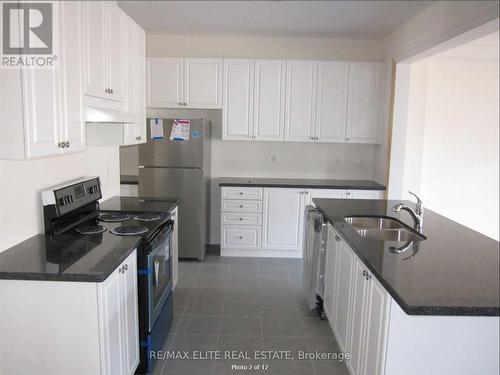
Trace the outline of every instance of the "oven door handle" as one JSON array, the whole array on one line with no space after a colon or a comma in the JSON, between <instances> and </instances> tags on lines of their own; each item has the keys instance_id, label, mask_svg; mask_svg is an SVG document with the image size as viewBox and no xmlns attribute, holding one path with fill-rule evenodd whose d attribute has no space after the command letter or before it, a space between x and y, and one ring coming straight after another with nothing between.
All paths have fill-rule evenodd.
<instances>
[{"instance_id":1,"label":"oven door handle","mask_svg":"<svg viewBox=\"0 0 500 375\"><path fill-rule=\"evenodd\" d=\"M154 287L157 287L159 283L159 277L160 261L155 261L153 262L154 280Z\"/></svg>"}]
</instances>

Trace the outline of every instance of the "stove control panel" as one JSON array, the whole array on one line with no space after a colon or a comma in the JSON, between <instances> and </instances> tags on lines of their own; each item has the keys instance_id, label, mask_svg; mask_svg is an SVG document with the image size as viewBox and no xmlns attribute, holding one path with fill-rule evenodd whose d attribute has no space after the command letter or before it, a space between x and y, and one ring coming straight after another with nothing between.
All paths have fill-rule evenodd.
<instances>
[{"instance_id":1,"label":"stove control panel","mask_svg":"<svg viewBox=\"0 0 500 375\"><path fill-rule=\"evenodd\" d=\"M100 186L100 182L98 177L94 177L92 178L84 178L69 182L63 185L57 186L43 192L42 195L43 203L46 208L50 206L54 207L56 215L61 216L93 202L98 201L102 196Z\"/></svg>"}]
</instances>

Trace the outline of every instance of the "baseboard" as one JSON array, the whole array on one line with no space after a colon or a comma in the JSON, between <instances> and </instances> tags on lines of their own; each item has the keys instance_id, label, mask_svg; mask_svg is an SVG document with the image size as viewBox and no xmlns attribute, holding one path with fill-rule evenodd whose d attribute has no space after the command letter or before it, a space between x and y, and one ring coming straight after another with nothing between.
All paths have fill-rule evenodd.
<instances>
[{"instance_id":1,"label":"baseboard","mask_svg":"<svg viewBox=\"0 0 500 375\"><path fill-rule=\"evenodd\" d=\"M302 252L295 250L275 250L253 249L234 249L220 248L220 256L245 257L265 257L288 258L302 258Z\"/></svg>"}]
</instances>

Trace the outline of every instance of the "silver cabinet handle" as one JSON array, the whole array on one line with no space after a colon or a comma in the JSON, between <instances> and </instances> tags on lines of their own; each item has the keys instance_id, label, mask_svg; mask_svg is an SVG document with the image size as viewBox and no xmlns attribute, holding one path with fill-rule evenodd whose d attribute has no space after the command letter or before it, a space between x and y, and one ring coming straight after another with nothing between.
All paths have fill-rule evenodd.
<instances>
[{"instance_id":1,"label":"silver cabinet handle","mask_svg":"<svg viewBox=\"0 0 500 375\"><path fill-rule=\"evenodd\" d=\"M238 207L242 208L245 206L241 205Z\"/></svg>"},{"instance_id":2,"label":"silver cabinet handle","mask_svg":"<svg viewBox=\"0 0 500 375\"><path fill-rule=\"evenodd\" d=\"M242 221L244 219L240 217L239 220Z\"/></svg>"},{"instance_id":3,"label":"silver cabinet handle","mask_svg":"<svg viewBox=\"0 0 500 375\"><path fill-rule=\"evenodd\" d=\"M157 287L159 283L159 274L160 262L158 261L154 261L153 265L154 267L154 286Z\"/></svg>"},{"instance_id":4,"label":"silver cabinet handle","mask_svg":"<svg viewBox=\"0 0 500 375\"><path fill-rule=\"evenodd\" d=\"M243 239L243 236L239 236L239 239Z\"/></svg>"},{"instance_id":5,"label":"silver cabinet handle","mask_svg":"<svg viewBox=\"0 0 500 375\"><path fill-rule=\"evenodd\" d=\"M244 193L242 192L239 193L240 195L244 195Z\"/></svg>"},{"instance_id":6,"label":"silver cabinet handle","mask_svg":"<svg viewBox=\"0 0 500 375\"><path fill-rule=\"evenodd\" d=\"M126 272L128 269L128 264L127 263L124 267Z\"/></svg>"},{"instance_id":7,"label":"silver cabinet handle","mask_svg":"<svg viewBox=\"0 0 500 375\"><path fill-rule=\"evenodd\" d=\"M109 89L107 87L105 90L105 93L109 93Z\"/></svg>"},{"instance_id":8,"label":"silver cabinet handle","mask_svg":"<svg viewBox=\"0 0 500 375\"><path fill-rule=\"evenodd\" d=\"M61 142L60 145L61 148L65 148L66 147L66 143L65 142Z\"/></svg>"},{"instance_id":9,"label":"silver cabinet handle","mask_svg":"<svg viewBox=\"0 0 500 375\"><path fill-rule=\"evenodd\" d=\"M68 149L70 146L70 142L68 141L67 140L65 144Z\"/></svg>"},{"instance_id":10,"label":"silver cabinet handle","mask_svg":"<svg viewBox=\"0 0 500 375\"><path fill-rule=\"evenodd\" d=\"M365 278L367 275L367 271L365 270L363 270L362 274Z\"/></svg>"},{"instance_id":11,"label":"silver cabinet handle","mask_svg":"<svg viewBox=\"0 0 500 375\"><path fill-rule=\"evenodd\" d=\"M110 89L110 93L113 94L113 89Z\"/></svg>"},{"instance_id":12,"label":"silver cabinet handle","mask_svg":"<svg viewBox=\"0 0 500 375\"><path fill-rule=\"evenodd\" d=\"M61 148L62 146L61 147L61 142L58 142L58 147Z\"/></svg>"},{"instance_id":13,"label":"silver cabinet handle","mask_svg":"<svg viewBox=\"0 0 500 375\"><path fill-rule=\"evenodd\" d=\"M347 137L346 136L345 140L348 141L351 139Z\"/></svg>"},{"instance_id":14,"label":"silver cabinet handle","mask_svg":"<svg viewBox=\"0 0 500 375\"><path fill-rule=\"evenodd\" d=\"M311 141L312 140L316 139L314 137L310 137Z\"/></svg>"},{"instance_id":15,"label":"silver cabinet handle","mask_svg":"<svg viewBox=\"0 0 500 375\"><path fill-rule=\"evenodd\" d=\"M341 240L339 236L337 235L335 235L335 237L336 241L340 241Z\"/></svg>"},{"instance_id":16,"label":"silver cabinet handle","mask_svg":"<svg viewBox=\"0 0 500 375\"><path fill-rule=\"evenodd\" d=\"M143 138L141 136L138 136L134 138L139 141L140 140Z\"/></svg>"}]
</instances>

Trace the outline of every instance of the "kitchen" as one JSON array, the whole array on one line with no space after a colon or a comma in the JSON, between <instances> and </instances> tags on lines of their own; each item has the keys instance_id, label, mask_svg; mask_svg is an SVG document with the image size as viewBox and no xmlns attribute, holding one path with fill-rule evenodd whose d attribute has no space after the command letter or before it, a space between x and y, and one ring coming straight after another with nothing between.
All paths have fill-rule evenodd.
<instances>
[{"instance_id":1,"label":"kitchen","mask_svg":"<svg viewBox=\"0 0 500 375\"><path fill-rule=\"evenodd\" d=\"M135 373L146 346L135 336L146 332L145 286L139 280L156 275L155 266L141 268L148 243L139 236L118 237L111 230L126 224L148 228L150 235L174 222L169 234L171 286L164 304L169 311L159 331L163 337L153 353L176 351L249 351L250 359L148 359L153 373L171 374L239 373L244 366L256 372L320 374L498 373L498 198L498 126L498 87L489 86L498 73L498 1L474 2L403 2L397 5L380 2L189 2L53 2L53 54L58 56L58 70L1 68L1 128L0 337L0 373ZM302 272L310 259L305 257L310 227L305 215L313 213L323 219L328 247L325 258L311 258L324 266L323 321L314 309L316 295L304 297ZM92 219L119 212L130 217L122 223L99 221L105 232L92 235L80 259L74 250L82 248L81 237L61 231L57 223L78 222L72 213L83 213ZM158 178L153 171L172 167L155 156L193 155L192 143L201 140L210 142L195 166L203 169L202 183L189 181L189 164L181 165L180 178ZM99 309L111 274L127 279L137 298L127 296L125 283L117 283L129 314L109 319L109 338L99 327L107 314ZM253 352L267 351L351 353L351 360L256 358ZM174 119L190 120L186 140L171 140ZM389 217L393 222L344 221L351 216ZM404 248L408 235L420 235L414 219L423 216L421 236ZM472 117L481 119L481 132L466 132ZM387 236L397 232L405 241L375 240L368 236ZM423 215L419 214L409 189L423 199ZM136 247L137 281L128 278L135 261L129 257ZM375 310L379 312L379 330L374 334L370 329ZM372 290L348 272L357 267ZM380 309L356 308L369 305L377 295ZM374 231L372 226L392 226L392 233ZM182 244L199 236L197 250ZM74 246L64 247L66 236L75 236ZM468 87L470 96L459 97L460 87ZM414 210L401 207L398 213L391 209L402 202ZM148 220L160 214L158 221L136 221L144 214ZM459 57L469 65L451 64ZM202 211L192 214L188 204Z\"/></svg>"}]
</instances>

